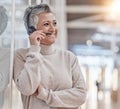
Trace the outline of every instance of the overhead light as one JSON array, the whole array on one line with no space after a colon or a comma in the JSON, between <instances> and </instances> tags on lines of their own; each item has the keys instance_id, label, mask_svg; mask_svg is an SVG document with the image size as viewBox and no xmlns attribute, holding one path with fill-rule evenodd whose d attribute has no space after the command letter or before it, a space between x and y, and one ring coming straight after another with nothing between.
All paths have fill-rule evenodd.
<instances>
[{"instance_id":1,"label":"overhead light","mask_svg":"<svg viewBox=\"0 0 120 109\"><path fill-rule=\"evenodd\" d=\"M92 42L93 43L91 40L87 40L86 43L88 46L92 46Z\"/></svg>"}]
</instances>

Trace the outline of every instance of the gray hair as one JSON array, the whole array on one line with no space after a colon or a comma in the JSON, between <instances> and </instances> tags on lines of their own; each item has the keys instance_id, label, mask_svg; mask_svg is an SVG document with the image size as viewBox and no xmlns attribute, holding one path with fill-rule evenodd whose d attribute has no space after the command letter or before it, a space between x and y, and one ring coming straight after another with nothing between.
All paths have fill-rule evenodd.
<instances>
[{"instance_id":1,"label":"gray hair","mask_svg":"<svg viewBox=\"0 0 120 109\"><path fill-rule=\"evenodd\" d=\"M44 12L49 12L53 13L49 5L47 4L41 4L39 5L31 6L27 8L26 9L24 15L24 23L28 34L32 33L30 29L31 27L35 29L36 29L36 28L38 21L38 16L37 15Z\"/></svg>"}]
</instances>

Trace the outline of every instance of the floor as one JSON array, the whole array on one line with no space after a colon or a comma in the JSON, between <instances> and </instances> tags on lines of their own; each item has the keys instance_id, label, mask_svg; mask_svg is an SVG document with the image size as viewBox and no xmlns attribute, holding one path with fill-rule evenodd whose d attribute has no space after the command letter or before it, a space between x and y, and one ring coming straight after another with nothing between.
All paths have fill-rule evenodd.
<instances>
[{"instance_id":1,"label":"floor","mask_svg":"<svg viewBox=\"0 0 120 109\"><path fill-rule=\"evenodd\" d=\"M92 99L94 98L91 99L89 96L86 101L86 102L82 107L82 109L120 109L120 101L119 103L120 100L115 98L117 97L115 95L113 99L111 96L111 94L108 90L107 92L104 92L104 95L102 91L101 94L101 95L96 98Z\"/></svg>"}]
</instances>

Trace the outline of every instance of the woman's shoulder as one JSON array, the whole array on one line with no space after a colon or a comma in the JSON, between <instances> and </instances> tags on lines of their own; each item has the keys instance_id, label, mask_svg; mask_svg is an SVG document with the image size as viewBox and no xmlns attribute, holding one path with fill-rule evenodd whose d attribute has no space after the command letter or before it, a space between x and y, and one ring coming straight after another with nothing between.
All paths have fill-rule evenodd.
<instances>
[{"instance_id":1,"label":"woman's shoulder","mask_svg":"<svg viewBox=\"0 0 120 109\"><path fill-rule=\"evenodd\" d=\"M69 50L57 49L59 53L67 57L73 58L77 56L73 53L73 52Z\"/></svg>"},{"instance_id":2,"label":"woman's shoulder","mask_svg":"<svg viewBox=\"0 0 120 109\"><path fill-rule=\"evenodd\" d=\"M68 50L64 50L58 49L60 60L64 59L65 61L66 62L70 64L73 64L77 59L76 53L75 55L72 51Z\"/></svg>"}]
</instances>

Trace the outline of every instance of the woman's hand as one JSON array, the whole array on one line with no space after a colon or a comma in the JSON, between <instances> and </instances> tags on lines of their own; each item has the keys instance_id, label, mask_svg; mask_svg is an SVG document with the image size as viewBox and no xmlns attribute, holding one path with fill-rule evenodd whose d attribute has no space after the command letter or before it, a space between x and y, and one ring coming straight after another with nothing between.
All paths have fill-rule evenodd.
<instances>
[{"instance_id":1,"label":"woman's hand","mask_svg":"<svg viewBox=\"0 0 120 109\"><path fill-rule=\"evenodd\" d=\"M40 31L36 31L32 33L29 37L30 43L32 45L38 45L39 47L41 39L44 39L45 37L45 35L42 30L38 30Z\"/></svg>"}]
</instances>

